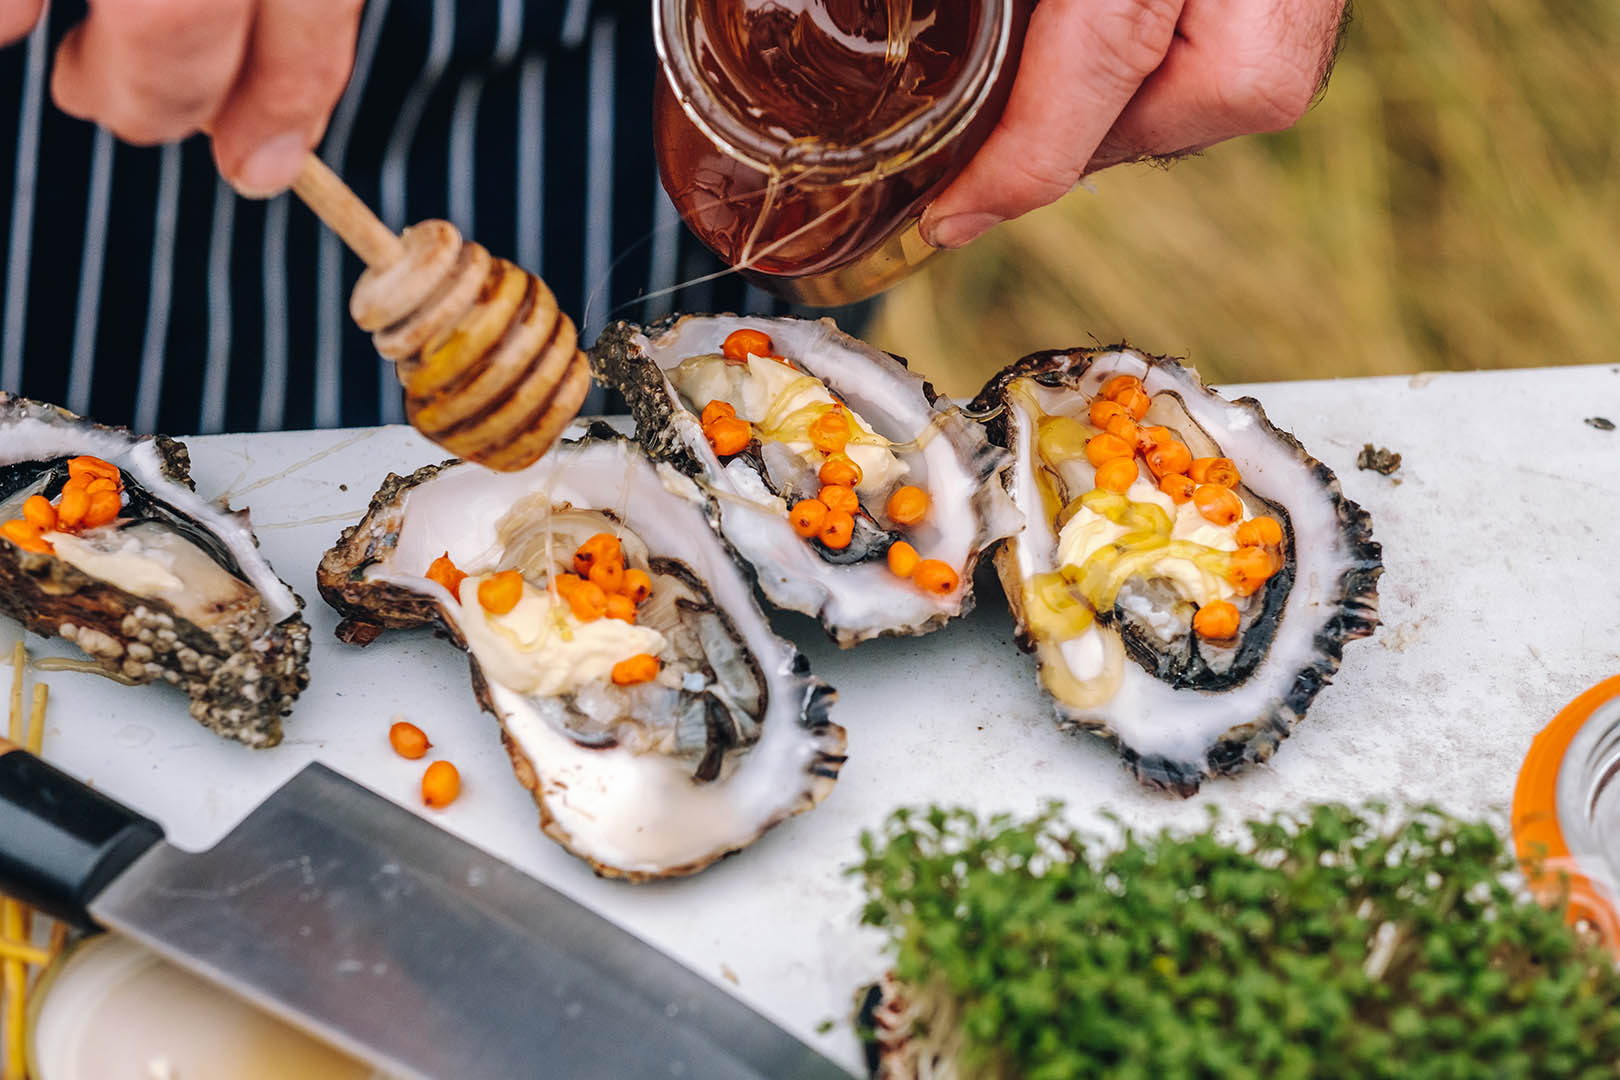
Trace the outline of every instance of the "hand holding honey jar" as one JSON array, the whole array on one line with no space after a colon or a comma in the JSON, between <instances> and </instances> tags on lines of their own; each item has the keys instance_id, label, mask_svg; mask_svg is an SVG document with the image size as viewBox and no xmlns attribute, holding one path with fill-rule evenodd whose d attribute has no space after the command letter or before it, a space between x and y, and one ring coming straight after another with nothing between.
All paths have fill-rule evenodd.
<instances>
[{"instance_id":1,"label":"hand holding honey jar","mask_svg":"<svg viewBox=\"0 0 1620 1080\"><path fill-rule=\"evenodd\" d=\"M871 296L904 277L937 249L960 247L996 224L1057 200L1089 172L1122 162L1192 153L1235 135L1286 128L1300 118L1324 84L1344 19L1341 0L797 0L654 0L655 36L666 78L655 101L655 138L664 185L689 226L724 260L779 294L810 304L835 305Z\"/></svg>"}]
</instances>

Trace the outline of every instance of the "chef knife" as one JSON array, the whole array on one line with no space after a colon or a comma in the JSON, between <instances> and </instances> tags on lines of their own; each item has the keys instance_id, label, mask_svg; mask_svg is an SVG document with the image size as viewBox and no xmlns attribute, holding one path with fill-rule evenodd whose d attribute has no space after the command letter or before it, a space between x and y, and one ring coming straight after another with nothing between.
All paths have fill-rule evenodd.
<instances>
[{"instance_id":1,"label":"chef knife","mask_svg":"<svg viewBox=\"0 0 1620 1080\"><path fill-rule=\"evenodd\" d=\"M191 855L165 843L160 826L0 739L0 890L80 927L115 929L201 977L393 1076L461 1080L688 1078L703 1080L820 1080L849 1074L709 982L554 890L319 764L307 765L211 850Z\"/></svg>"}]
</instances>

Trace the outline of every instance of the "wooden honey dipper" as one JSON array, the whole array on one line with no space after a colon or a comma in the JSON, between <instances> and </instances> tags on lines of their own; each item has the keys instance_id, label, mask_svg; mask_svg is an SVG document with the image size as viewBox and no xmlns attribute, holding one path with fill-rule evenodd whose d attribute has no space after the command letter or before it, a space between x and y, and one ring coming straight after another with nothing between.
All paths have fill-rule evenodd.
<instances>
[{"instance_id":1,"label":"wooden honey dipper","mask_svg":"<svg viewBox=\"0 0 1620 1080\"><path fill-rule=\"evenodd\" d=\"M407 418L421 433L460 458L505 471L521 469L541 457L576 416L590 387L589 364L578 346L576 329L541 278L464 240L451 223L433 219L409 226L398 237L322 162L311 153L292 189L367 265L351 293L350 313L384 358L391 359L404 390Z\"/></svg>"}]
</instances>

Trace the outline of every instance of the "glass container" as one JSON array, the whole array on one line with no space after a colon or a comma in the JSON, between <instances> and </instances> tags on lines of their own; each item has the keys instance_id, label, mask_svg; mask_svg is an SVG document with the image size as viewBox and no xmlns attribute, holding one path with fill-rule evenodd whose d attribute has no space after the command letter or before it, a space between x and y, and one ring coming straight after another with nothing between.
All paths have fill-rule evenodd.
<instances>
[{"instance_id":1,"label":"glass container","mask_svg":"<svg viewBox=\"0 0 1620 1080\"><path fill-rule=\"evenodd\" d=\"M1566 902L1571 924L1585 923L1595 930L1620 960L1620 926L1616 901L1620 894L1620 676L1607 679L1570 703L1535 739L1520 771L1515 791L1512 816L1515 847L1538 897L1548 903Z\"/></svg>"},{"instance_id":2,"label":"glass container","mask_svg":"<svg viewBox=\"0 0 1620 1080\"><path fill-rule=\"evenodd\" d=\"M834 306L869 297L903 278L934 252L917 229L923 209L966 165L998 120L1010 86L1031 0L654 0L654 35L664 74L655 89L655 145L663 184L688 227L729 265L780 296L816 306Z\"/></svg>"}]
</instances>

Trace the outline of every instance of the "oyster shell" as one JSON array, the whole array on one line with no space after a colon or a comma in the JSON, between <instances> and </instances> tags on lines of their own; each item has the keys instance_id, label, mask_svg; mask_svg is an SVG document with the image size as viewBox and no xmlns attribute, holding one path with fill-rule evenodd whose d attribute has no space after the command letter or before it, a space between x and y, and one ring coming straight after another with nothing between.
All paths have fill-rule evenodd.
<instances>
[{"instance_id":1,"label":"oyster shell","mask_svg":"<svg viewBox=\"0 0 1620 1080\"><path fill-rule=\"evenodd\" d=\"M191 698L190 714L214 732L255 747L273 746L282 739L281 720L308 682L309 635L300 600L260 555L246 516L209 504L195 494L189 476L189 457L183 445L166 437L147 438L91 423L54 406L0 393L0 522L19 518L29 495L57 498L68 478L68 459L85 454L102 459L121 470L124 503L116 521L75 535L46 533L55 550L34 552L0 539L0 609L35 632L71 640L103 668L141 684L161 679L182 687Z\"/></svg>"},{"instance_id":2,"label":"oyster shell","mask_svg":"<svg viewBox=\"0 0 1620 1080\"><path fill-rule=\"evenodd\" d=\"M843 757L844 731L826 718L833 696L794 648L774 635L752 596L752 582L706 519L707 504L690 480L602 426L583 440L561 444L523 472L497 473L454 462L386 480L365 517L324 556L317 575L322 594L345 618L338 636L364 644L384 629L439 623L469 655L477 699L499 719L514 768L539 805L543 831L603 875L638 880L692 873L745 846L783 819L816 806L833 789ZM626 569L648 573L651 588L632 621L579 617L560 580L583 543L603 532L619 537ZM516 569L523 573L522 598L505 614L487 610L478 596L491 574ZM654 680L619 686L616 664L638 654L656 656L661 663ZM425 576L442 554L469 577L450 589Z\"/></svg>"},{"instance_id":3,"label":"oyster shell","mask_svg":"<svg viewBox=\"0 0 1620 1080\"><path fill-rule=\"evenodd\" d=\"M1269 757L1338 669L1344 642L1369 635L1377 625L1376 581L1383 567L1366 512L1343 496L1333 473L1270 422L1255 400L1226 401L1180 363L1123 347L1034 354L1002 372L987 385L973 407L1002 410L990 423L992 437L1015 453L1007 485L1029 524L997 553L997 566L1025 648L1036 653L1043 687L1054 697L1063 726L1096 733L1117 743L1127 763L1145 783L1190 795L1205 775L1228 774ZM1196 459L1230 459L1241 479L1233 481L1241 516L1219 524L1222 495L1197 485L1198 498L1179 503L1164 493L1149 468L1123 494L1102 490L1088 456L1098 432L1090 409L1107 381L1121 375L1140 378L1149 410L1134 429L1138 447L1156 447L1167 431ZM1192 621L1200 609L1224 603L1235 609L1235 634L1195 632ZM1258 517L1271 517L1274 545L1261 547ZM1209 493L1213 519L1198 509Z\"/></svg>"},{"instance_id":4,"label":"oyster shell","mask_svg":"<svg viewBox=\"0 0 1620 1080\"><path fill-rule=\"evenodd\" d=\"M953 407L937 407L934 389L899 360L838 331L830 320L685 316L643 329L623 321L607 327L590 354L594 373L624 392L637 422L637 437L653 456L696 478L714 501L719 527L732 546L756 571L761 589L773 605L818 617L830 636L844 648L875 636L924 634L971 609L972 570L993 541L1015 532L1021 522L997 479L1009 458ZM849 417L849 443L831 455L849 459L860 477L854 486L859 505L847 535L832 540L799 534L789 520L790 509L819 497L827 451L816 442L815 423L830 413ZM749 427L750 441L740 451L720 458L699 416L711 401L726 402ZM934 593L890 571L887 556L890 546L903 538L923 559L941 562L925 580L944 583ZM903 526L891 515L889 499L906 485L926 492L930 505L921 522ZM763 331L776 355L726 361L723 345L738 330Z\"/></svg>"}]
</instances>

